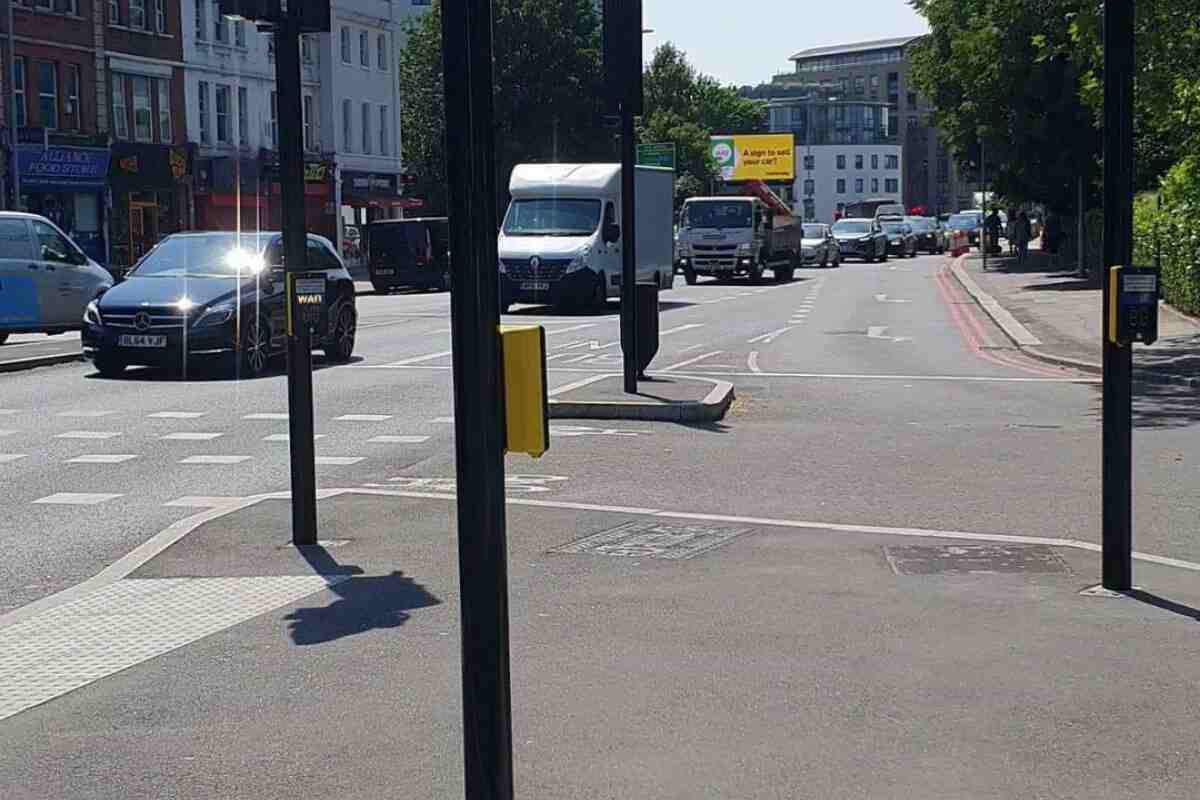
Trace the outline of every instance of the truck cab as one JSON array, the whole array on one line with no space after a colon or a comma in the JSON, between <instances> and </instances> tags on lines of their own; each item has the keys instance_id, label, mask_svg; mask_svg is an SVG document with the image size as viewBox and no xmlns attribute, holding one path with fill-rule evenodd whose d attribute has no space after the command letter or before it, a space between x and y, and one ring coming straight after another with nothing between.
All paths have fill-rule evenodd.
<instances>
[{"instance_id":1,"label":"truck cab","mask_svg":"<svg viewBox=\"0 0 1200 800\"><path fill-rule=\"evenodd\" d=\"M775 278L782 281L791 280L800 262L802 229L789 214L781 214L758 197L729 195L690 198L685 201L679 217L678 253L681 268L688 285L694 285L700 275L724 278L747 275L753 283L762 280L764 269L772 269Z\"/></svg>"}]
</instances>

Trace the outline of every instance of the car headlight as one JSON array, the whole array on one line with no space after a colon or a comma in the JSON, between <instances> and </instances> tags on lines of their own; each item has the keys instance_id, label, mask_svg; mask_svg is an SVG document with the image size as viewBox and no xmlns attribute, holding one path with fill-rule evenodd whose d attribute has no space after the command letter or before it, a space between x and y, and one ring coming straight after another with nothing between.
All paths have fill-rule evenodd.
<instances>
[{"instance_id":1,"label":"car headlight","mask_svg":"<svg viewBox=\"0 0 1200 800\"><path fill-rule=\"evenodd\" d=\"M83 318L85 323L99 326L103 324L97 301L93 300L86 306Z\"/></svg>"},{"instance_id":2,"label":"car headlight","mask_svg":"<svg viewBox=\"0 0 1200 800\"><path fill-rule=\"evenodd\" d=\"M750 243L743 243L738 245L737 251L739 255L747 255L751 254L753 245Z\"/></svg>"},{"instance_id":3,"label":"car headlight","mask_svg":"<svg viewBox=\"0 0 1200 800\"><path fill-rule=\"evenodd\" d=\"M232 303L223 303L209 307L196 321L193 327L205 327L217 325L228 322L234 316L235 308Z\"/></svg>"},{"instance_id":4,"label":"car headlight","mask_svg":"<svg viewBox=\"0 0 1200 800\"><path fill-rule=\"evenodd\" d=\"M584 247L574 256L565 268L566 273L576 272L589 266L588 259L590 252L590 248Z\"/></svg>"}]
</instances>

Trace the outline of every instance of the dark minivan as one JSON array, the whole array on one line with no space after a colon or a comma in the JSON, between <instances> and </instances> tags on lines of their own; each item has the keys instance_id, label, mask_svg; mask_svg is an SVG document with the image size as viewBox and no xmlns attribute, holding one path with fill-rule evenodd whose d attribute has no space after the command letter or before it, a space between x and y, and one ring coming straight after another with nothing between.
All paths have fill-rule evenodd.
<instances>
[{"instance_id":1,"label":"dark minivan","mask_svg":"<svg viewBox=\"0 0 1200 800\"><path fill-rule=\"evenodd\" d=\"M448 223L445 217L394 220L381 220L370 223L365 229L366 249L370 281L377 293L385 293L401 287L411 287L446 291L450 288Z\"/></svg>"}]
</instances>

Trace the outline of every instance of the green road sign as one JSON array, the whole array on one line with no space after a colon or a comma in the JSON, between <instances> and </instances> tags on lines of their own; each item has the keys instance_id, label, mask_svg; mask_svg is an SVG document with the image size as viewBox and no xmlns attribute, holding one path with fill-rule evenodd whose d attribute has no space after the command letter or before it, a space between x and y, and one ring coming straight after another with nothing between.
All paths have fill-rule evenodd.
<instances>
[{"instance_id":1,"label":"green road sign","mask_svg":"<svg viewBox=\"0 0 1200 800\"><path fill-rule=\"evenodd\" d=\"M638 165L670 168L675 170L676 160L676 147L674 143L643 143L637 145L637 156L636 161Z\"/></svg>"}]
</instances>

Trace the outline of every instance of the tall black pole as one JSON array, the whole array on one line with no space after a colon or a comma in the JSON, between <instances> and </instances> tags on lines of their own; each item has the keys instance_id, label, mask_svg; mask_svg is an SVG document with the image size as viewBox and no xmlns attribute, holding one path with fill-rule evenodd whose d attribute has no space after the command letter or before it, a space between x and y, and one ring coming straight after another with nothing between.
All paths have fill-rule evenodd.
<instances>
[{"instance_id":1,"label":"tall black pole","mask_svg":"<svg viewBox=\"0 0 1200 800\"><path fill-rule=\"evenodd\" d=\"M510 695L502 369L499 333L499 287L497 269L497 206L493 124L492 71L492 0L442 0L446 143L452 270L452 335L461 616L465 791L466 800L507 800L513 796Z\"/></svg>"},{"instance_id":2,"label":"tall black pole","mask_svg":"<svg viewBox=\"0 0 1200 800\"><path fill-rule=\"evenodd\" d=\"M632 394L638 391L638 377L636 283L635 165L636 145L634 139L634 116L630 103L624 102L621 109L622 134L621 139L622 223L622 272L620 302L621 316L620 320L623 361L624 391Z\"/></svg>"},{"instance_id":3,"label":"tall black pole","mask_svg":"<svg viewBox=\"0 0 1200 800\"><path fill-rule=\"evenodd\" d=\"M286 341L293 538L294 545L314 545L317 541L317 535L311 339L308 328L298 323L299 316L292 284L295 274L306 271L307 232L305 227L304 190L304 162L302 139L297 135L279 136L279 157L281 216L284 257L288 278L286 285L289 319L297 322L288 332ZM286 124L299 125L302 118L301 95L299 25L300 3L292 3L287 17L275 29L278 118Z\"/></svg>"},{"instance_id":4,"label":"tall black pole","mask_svg":"<svg viewBox=\"0 0 1200 800\"><path fill-rule=\"evenodd\" d=\"M1118 288L1111 285L1109 267L1130 264L1132 259L1133 199L1133 122L1134 0L1110 0L1104 3L1104 184L1103 281L1104 297L1102 316L1103 365L1102 586L1115 592L1132 589L1132 346L1118 347L1107 340L1110 294Z\"/></svg>"}]
</instances>

